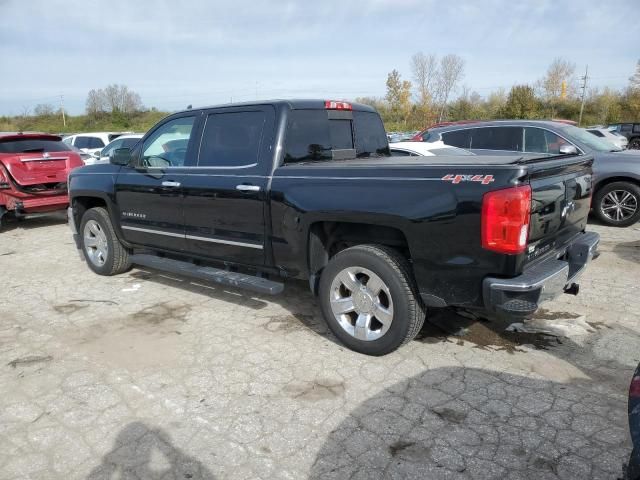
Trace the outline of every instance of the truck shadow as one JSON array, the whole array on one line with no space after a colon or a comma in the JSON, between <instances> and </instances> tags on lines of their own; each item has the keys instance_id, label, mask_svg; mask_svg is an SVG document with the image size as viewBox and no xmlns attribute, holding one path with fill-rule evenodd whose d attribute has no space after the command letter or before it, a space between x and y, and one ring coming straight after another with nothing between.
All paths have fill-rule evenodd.
<instances>
[{"instance_id":1,"label":"truck shadow","mask_svg":"<svg viewBox=\"0 0 640 480\"><path fill-rule=\"evenodd\" d=\"M149 281L169 287L181 289L195 294L257 310L265 309L271 304L277 304L283 308L285 312L268 317L263 327L270 332L286 334L293 331L308 330L338 345L343 346L329 330L323 318L315 296L310 292L306 282L288 279L283 293L275 296L257 294L240 289L201 282L146 268L137 268L129 274L131 279L138 281ZM433 344L443 342L455 343L462 346L468 342L478 349L505 351L512 354L525 352L523 345L530 345L537 349L550 350L555 354L561 354L556 350L562 346L569 347L573 343L568 339L542 333L528 333L507 331L508 322L470 318L452 308L429 310L423 327L415 339L417 342ZM565 318L572 318L572 312L548 312L541 310L540 315L551 317L558 314Z\"/></svg>"},{"instance_id":2,"label":"truck shadow","mask_svg":"<svg viewBox=\"0 0 640 480\"><path fill-rule=\"evenodd\" d=\"M89 473L87 480L109 480L135 478L143 479L160 478L203 480L214 480L214 476L201 462L185 453L173 444L169 435L161 429L156 427L150 427L141 422L132 422L124 427L117 436L112 449L103 457L102 462Z\"/></svg>"},{"instance_id":3,"label":"truck shadow","mask_svg":"<svg viewBox=\"0 0 640 480\"><path fill-rule=\"evenodd\" d=\"M617 254L621 259L632 262L640 263L640 241L633 241L631 242L619 243L613 247L613 252Z\"/></svg>"},{"instance_id":4,"label":"truck shadow","mask_svg":"<svg viewBox=\"0 0 640 480\"><path fill-rule=\"evenodd\" d=\"M337 344L341 345L336 338L332 335L323 319L315 298L310 291L307 283L299 280L287 279L283 294L277 295L262 295L238 288L227 287L215 284L211 284L150 269L138 267L128 275L134 280L151 281L168 287L177 288L217 300L229 302L256 310L266 309L271 304L278 304L286 311L281 314L275 314L267 319L263 326L267 331L286 333L298 330L309 330Z\"/></svg>"},{"instance_id":5,"label":"truck shadow","mask_svg":"<svg viewBox=\"0 0 640 480\"><path fill-rule=\"evenodd\" d=\"M586 378L559 383L506 373L473 368L443 367L430 370L391 386L357 406L328 436L319 451L310 473L311 479L376 478L423 478L427 479L488 478L571 478L618 479L630 450L627 422L626 393L608 389L599 382Z\"/></svg>"},{"instance_id":6,"label":"truck shadow","mask_svg":"<svg viewBox=\"0 0 640 480\"><path fill-rule=\"evenodd\" d=\"M28 230L42 228L67 223L66 214L58 213L30 219L18 220L5 215L2 219L1 233L17 230Z\"/></svg>"}]
</instances>

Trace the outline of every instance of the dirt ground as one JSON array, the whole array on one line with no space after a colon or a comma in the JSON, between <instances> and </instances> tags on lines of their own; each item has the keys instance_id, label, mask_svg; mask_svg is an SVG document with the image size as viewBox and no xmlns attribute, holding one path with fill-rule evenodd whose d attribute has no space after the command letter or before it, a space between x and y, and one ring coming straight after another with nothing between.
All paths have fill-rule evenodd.
<instances>
[{"instance_id":1,"label":"dirt ground","mask_svg":"<svg viewBox=\"0 0 640 480\"><path fill-rule=\"evenodd\" d=\"M305 478L528 479L617 479L630 452L625 399L631 375L640 358L640 225L623 230L589 225L602 236L601 253L582 279L580 296L565 296L545 305L535 320L508 332L499 322L474 321L450 311L433 312L417 339L393 354L378 359L347 351L328 332L314 299L302 282L288 282L283 296L269 297L203 284L138 269L113 278L95 276L79 258L65 222L56 218L9 224L0 235L0 268L3 280L0 295L0 479L213 478L301 479Z\"/></svg>"}]
</instances>

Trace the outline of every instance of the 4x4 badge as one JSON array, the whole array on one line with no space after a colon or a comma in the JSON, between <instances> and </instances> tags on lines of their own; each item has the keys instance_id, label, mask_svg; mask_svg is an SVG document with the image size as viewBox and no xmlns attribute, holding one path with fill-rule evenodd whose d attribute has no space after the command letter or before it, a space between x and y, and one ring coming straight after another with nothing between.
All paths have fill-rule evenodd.
<instances>
[{"instance_id":1,"label":"4x4 badge","mask_svg":"<svg viewBox=\"0 0 640 480\"><path fill-rule=\"evenodd\" d=\"M484 185L486 185L494 181L493 175L474 175L452 174L447 174L440 180L450 181L454 184L470 181L471 182L479 182Z\"/></svg>"}]
</instances>

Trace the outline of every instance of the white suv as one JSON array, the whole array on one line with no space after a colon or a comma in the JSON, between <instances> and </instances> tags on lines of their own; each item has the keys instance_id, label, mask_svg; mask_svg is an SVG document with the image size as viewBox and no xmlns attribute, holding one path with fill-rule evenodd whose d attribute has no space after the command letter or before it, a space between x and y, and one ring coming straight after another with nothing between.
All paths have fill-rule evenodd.
<instances>
[{"instance_id":1,"label":"white suv","mask_svg":"<svg viewBox=\"0 0 640 480\"><path fill-rule=\"evenodd\" d=\"M69 145L72 145L86 153L96 156L104 147L116 138L122 135L124 132L93 132L91 133L83 133L71 135L63 138L63 141Z\"/></svg>"}]
</instances>

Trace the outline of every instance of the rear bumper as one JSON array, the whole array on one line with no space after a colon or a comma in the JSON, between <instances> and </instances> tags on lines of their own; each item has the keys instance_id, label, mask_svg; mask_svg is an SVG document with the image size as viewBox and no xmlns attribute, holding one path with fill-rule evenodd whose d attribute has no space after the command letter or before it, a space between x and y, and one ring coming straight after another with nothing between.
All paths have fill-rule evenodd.
<instances>
[{"instance_id":1,"label":"rear bumper","mask_svg":"<svg viewBox=\"0 0 640 480\"><path fill-rule=\"evenodd\" d=\"M12 193L5 191L0 191L0 204L4 204L5 208L10 211L14 211L17 216L27 215L33 213L41 213L59 210L63 210L68 206L69 200L66 194L61 195L41 196L28 196L24 195L16 196L10 194Z\"/></svg>"},{"instance_id":2,"label":"rear bumper","mask_svg":"<svg viewBox=\"0 0 640 480\"><path fill-rule=\"evenodd\" d=\"M485 308L490 312L500 316L513 317L527 317L534 313L539 307L540 303L554 298L570 289L572 293L577 293L577 286L574 285L590 261L598 256L597 248L600 238L598 234L593 232L588 232L582 234L569 245L564 255L560 258L551 258L533 266L517 277L507 279L490 277L485 278L483 282L483 296Z\"/></svg>"}]
</instances>

